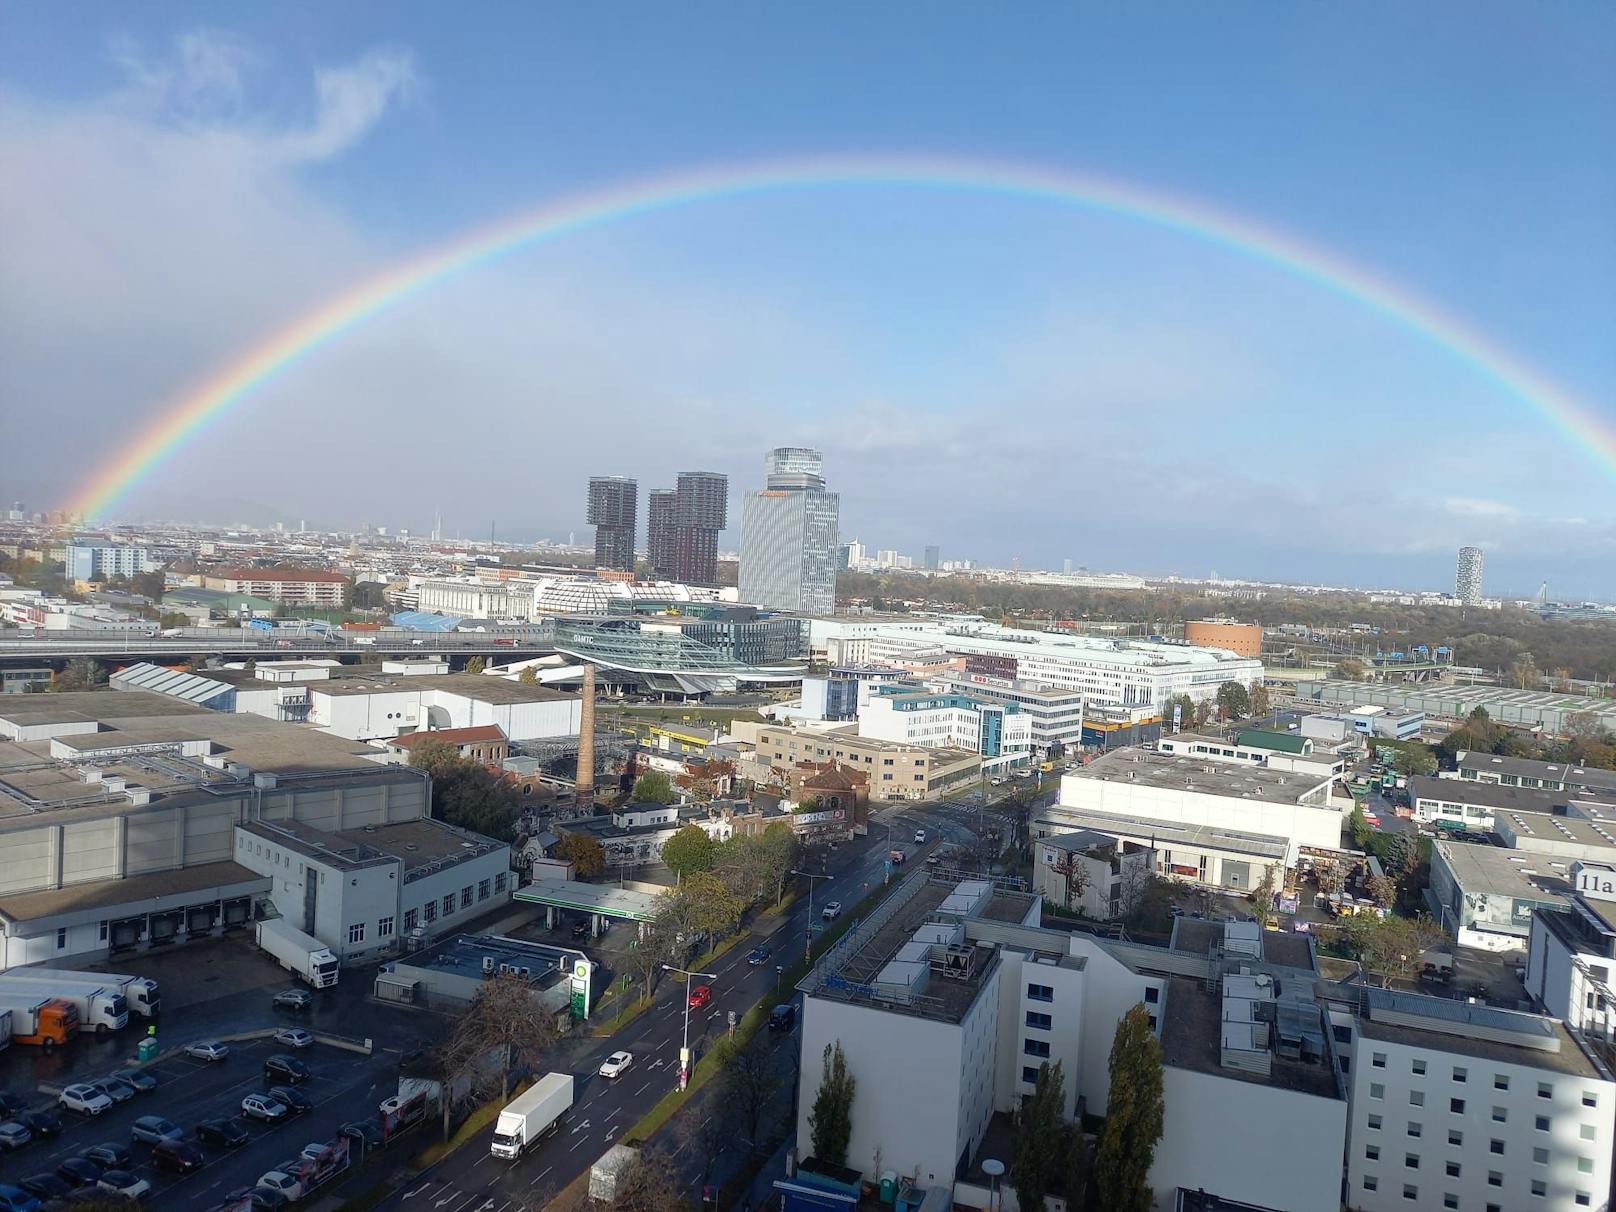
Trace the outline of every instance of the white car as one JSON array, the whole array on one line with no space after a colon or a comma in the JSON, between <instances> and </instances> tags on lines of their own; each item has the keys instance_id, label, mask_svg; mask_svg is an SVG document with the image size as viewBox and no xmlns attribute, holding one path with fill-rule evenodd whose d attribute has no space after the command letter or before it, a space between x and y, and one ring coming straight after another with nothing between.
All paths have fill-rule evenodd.
<instances>
[{"instance_id":1,"label":"white car","mask_svg":"<svg viewBox=\"0 0 1616 1212\"><path fill-rule=\"evenodd\" d=\"M223 1061L230 1054L227 1044L211 1041L192 1043L185 1050L187 1056L212 1062Z\"/></svg>"},{"instance_id":2,"label":"white car","mask_svg":"<svg viewBox=\"0 0 1616 1212\"><path fill-rule=\"evenodd\" d=\"M274 1096L267 1094L249 1094L241 1101L241 1109L244 1115L269 1122L274 1122L286 1118L288 1114L288 1108Z\"/></svg>"},{"instance_id":3,"label":"white car","mask_svg":"<svg viewBox=\"0 0 1616 1212\"><path fill-rule=\"evenodd\" d=\"M914 842L917 844L925 844L927 836L924 829L917 829L914 835Z\"/></svg>"},{"instance_id":4,"label":"white car","mask_svg":"<svg viewBox=\"0 0 1616 1212\"><path fill-rule=\"evenodd\" d=\"M257 1182L257 1187L275 1191L289 1202L299 1201L304 1193L303 1182L288 1171L296 1167L296 1162L283 1163L286 1169L277 1168L262 1175Z\"/></svg>"},{"instance_id":5,"label":"white car","mask_svg":"<svg viewBox=\"0 0 1616 1212\"><path fill-rule=\"evenodd\" d=\"M311 1046L315 1041L311 1033L301 1028L283 1028L275 1032L274 1038L276 1042L294 1048L305 1048Z\"/></svg>"},{"instance_id":6,"label":"white car","mask_svg":"<svg viewBox=\"0 0 1616 1212\"><path fill-rule=\"evenodd\" d=\"M822 912L822 918L826 921L832 921L839 917L842 909L839 901L832 901L824 906Z\"/></svg>"},{"instance_id":7,"label":"white car","mask_svg":"<svg viewBox=\"0 0 1616 1212\"><path fill-rule=\"evenodd\" d=\"M139 1200L152 1192L152 1186L148 1180L129 1171L113 1169L104 1172L95 1185L101 1190L128 1200Z\"/></svg>"},{"instance_id":8,"label":"white car","mask_svg":"<svg viewBox=\"0 0 1616 1212\"><path fill-rule=\"evenodd\" d=\"M617 1078L631 1066L633 1060L632 1053L625 1051L618 1051L610 1055L600 1066L599 1075L604 1078L613 1079Z\"/></svg>"},{"instance_id":9,"label":"white car","mask_svg":"<svg viewBox=\"0 0 1616 1212\"><path fill-rule=\"evenodd\" d=\"M113 1106L113 1100L96 1085L89 1083L77 1083L64 1088L59 1097L59 1104L66 1109L82 1114L97 1115Z\"/></svg>"}]
</instances>

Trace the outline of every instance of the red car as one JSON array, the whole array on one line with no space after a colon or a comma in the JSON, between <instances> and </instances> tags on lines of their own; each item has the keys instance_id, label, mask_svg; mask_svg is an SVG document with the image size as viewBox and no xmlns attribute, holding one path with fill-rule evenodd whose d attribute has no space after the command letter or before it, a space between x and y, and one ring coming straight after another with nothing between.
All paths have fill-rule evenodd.
<instances>
[{"instance_id":1,"label":"red car","mask_svg":"<svg viewBox=\"0 0 1616 1212\"><path fill-rule=\"evenodd\" d=\"M709 1004L712 998L712 991L710 985L697 985L691 990L688 999L689 1009L700 1009Z\"/></svg>"}]
</instances>

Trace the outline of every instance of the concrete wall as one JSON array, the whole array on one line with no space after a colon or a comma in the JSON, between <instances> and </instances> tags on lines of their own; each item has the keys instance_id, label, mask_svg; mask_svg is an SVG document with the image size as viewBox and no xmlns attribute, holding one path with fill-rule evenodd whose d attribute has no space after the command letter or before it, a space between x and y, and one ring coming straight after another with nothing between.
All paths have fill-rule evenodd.
<instances>
[{"instance_id":1,"label":"concrete wall","mask_svg":"<svg viewBox=\"0 0 1616 1212\"><path fill-rule=\"evenodd\" d=\"M471 919L490 909L509 902L516 875L510 871L510 852L507 846L404 883L400 895L400 930L408 910L415 909L420 915L419 923L433 937L459 928ZM424 921L424 906L430 900L438 906L437 921L430 923ZM443 898L454 895L454 911L446 916L442 911ZM464 891L472 888L472 902L469 908L463 907ZM505 892L494 891L500 875L505 876ZM481 893L482 881L488 881L489 895L485 900Z\"/></svg>"},{"instance_id":2,"label":"concrete wall","mask_svg":"<svg viewBox=\"0 0 1616 1212\"><path fill-rule=\"evenodd\" d=\"M1164 1129L1149 1176L1157 1209L1170 1210L1179 1187L1290 1212L1339 1212L1343 1145L1346 1136L1347 1102L1169 1066L1163 1071Z\"/></svg>"},{"instance_id":3,"label":"concrete wall","mask_svg":"<svg viewBox=\"0 0 1616 1212\"><path fill-rule=\"evenodd\" d=\"M1044 1059L1024 1055L1024 1041L1031 1039L1049 1043L1049 1064L1061 1064L1065 1098L1063 1113L1068 1119L1073 1118L1084 1081L1084 1021L1085 975L1082 969L1037 962L1020 952L1004 949L1001 953L997 1014L996 1109L1010 1113L1019 1106L1022 1098L1033 1093L1036 1071ZM1028 1027L1027 1013L1047 1014L1052 1022L1048 1029ZM1052 989L1050 1001L1034 1000L1027 995L1030 983ZM1031 1069L1034 1081L1026 1080Z\"/></svg>"}]
</instances>

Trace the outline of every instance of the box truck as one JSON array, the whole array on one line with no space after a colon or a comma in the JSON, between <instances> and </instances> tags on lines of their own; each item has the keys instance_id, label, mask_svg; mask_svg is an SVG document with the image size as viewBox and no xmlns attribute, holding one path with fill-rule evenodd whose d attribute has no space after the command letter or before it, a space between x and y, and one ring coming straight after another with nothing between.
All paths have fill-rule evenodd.
<instances>
[{"instance_id":1,"label":"box truck","mask_svg":"<svg viewBox=\"0 0 1616 1212\"><path fill-rule=\"evenodd\" d=\"M38 1045L48 1051L73 1039L80 1029L78 1010L69 1002L56 998L0 993L0 1009L9 1012L12 1037L18 1043Z\"/></svg>"},{"instance_id":2,"label":"box truck","mask_svg":"<svg viewBox=\"0 0 1616 1212\"><path fill-rule=\"evenodd\" d=\"M314 987L319 988L334 986L338 981L339 965L337 957L319 940L293 927L285 919L278 918L257 922L256 937L258 945L284 967Z\"/></svg>"},{"instance_id":3,"label":"box truck","mask_svg":"<svg viewBox=\"0 0 1616 1212\"><path fill-rule=\"evenodd\" d=\"M124 974L115 974L29 965L10 969L4 973L5 979L29 979L45 982L55 982L67 985L115 990L123 994L129 1010L144 1017L153 1017L160 1010L160 992L157 982L148 978Z\"/></svg>"},{"instance_id":4,"label":"box truck","mask_svg":"<svg viewBox=\"0 0 1616 1212\"><path fill-rule=\"evenodd\" d=\"M0 979L0 996L14 995L24 998L58 998L73 1004L77 1011L81 1029L93 1029L98 1036L110 1031L123 1030L129 1019L127 1002L120 991L93 984L17 978L8 973Z\"/></svg>"},{"instance_id":5,"label":"box truck","mask_svg":"<svg viewBox=\"0 0 1616 1212\"><path fill-rule=\"evenodd\" d=\"M572 1106L574 1095L574 1079L570 1073L548 1073L514 1099L499 1114L490 1148L491 1156L514 1161L540 1140L557 1129L561 1116Z\"/></svg>"}]
</instances>

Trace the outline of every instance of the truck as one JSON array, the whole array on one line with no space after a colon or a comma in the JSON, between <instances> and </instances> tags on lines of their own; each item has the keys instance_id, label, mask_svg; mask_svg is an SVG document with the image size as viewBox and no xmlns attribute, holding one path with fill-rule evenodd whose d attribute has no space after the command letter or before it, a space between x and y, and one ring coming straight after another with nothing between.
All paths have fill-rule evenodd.
<instances>
[{"instance_id":1,"label":"truck","mask_svg":"<svg viewBox=\"0 0 1616 1212\"><path fill-rule=\"evenodd\" d=\"M574 1095L574 1077L568 1073L551 1072L545 1075L509 1103L499 1114L490 1148L493 1157L514 1161L540 1140L558 1130L562 1115L572 1106Z\"/></svg>"},{"instance_id":2,"label":"truck","mask_svg":"<svg viewBox=\"0 0 1616 1212\"><path fill-rule=\"evenodd\" d=\"M4 973L4 979L33 979L48 983L95 987L122 992L130 1010L144 1017L154 1017L160 1009L160 990L157 982L148 978L130 975L51 968L33 965L9 969Z\"/></svg>"},{"instance_id":3,"label":"truck","mask_svg":"<svg viewBox=\"0 0 1616 1212\"><path fill-rule=\"evenodd\" d=\"M284 918L263 920L256 924L256 941L259 946L285 968L315 988L333 987L338 981L339 963L336 956L319 940L293 927Z\"/></svg>"},{"instance_id":4,"label":"truck","mask_svg":"<svg viewBox=\"0 0 1616 1212\"><path fill-rule=\"evenodd\" d=\"M591 1167L588 1190L591 1199L608 1202L616 1198L617 1190L623 1175L637 1160L638 1150L630 1146L616 1143Z\"/></svg>"},{"instance_id":5,"label":"truck","mask_svg":"<svg viewBox=\"0 0 1616 1212\"><path fill-rule=\"evenodd\" d=\"M99 985L15 977L9 971L0 981L0 997L18 996L24 998L55 998L71 1003L77 1011L81 1029L92 1028L98 1036L125 1028L129 1021L128 1004L121 991Z\"/></svg>"},{"instance_id":6,"label":"truck","mask_svg":"<svg viewBox=\"0 0 1616 1212\"><path fill-rule=\"evenodd\" d=\"M64 999L21 994L0 993L0 1010L8 1012L12 1037L15 1042L40 1046L47 1051L69 1042L78 1034L80 1023L77 1008Z\"/></svg>"}]
</instances>

